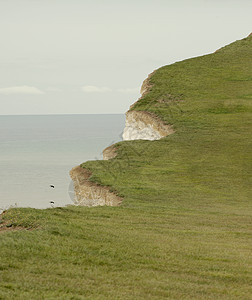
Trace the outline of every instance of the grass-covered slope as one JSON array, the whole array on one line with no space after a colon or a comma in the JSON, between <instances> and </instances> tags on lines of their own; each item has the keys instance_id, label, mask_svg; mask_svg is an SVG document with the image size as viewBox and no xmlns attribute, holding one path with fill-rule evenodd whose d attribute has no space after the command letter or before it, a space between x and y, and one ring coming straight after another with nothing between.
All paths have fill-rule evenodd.
<instances>
[{"instance_id":1,"label":"grass-covered slope","mask_svg":"<svg viewBox=\"0 0 252 300\"><path fill-rule=\"evenodd\" d=\"M176 133L158 141L132 141L117 143L118 156L110 161L85 162L82 167L89 168L93 173L92 180L104 185L108 185L124 197L121 207L99 207L95 208L73 207L43 210L27 209L11 209L2 216L5 223L14 226L20 225L34 230L24 230L0 232L0 299L251 299L252 261L251 222L252 218L251 187L251 133L252 123L251 114L252 92L252 36L222 48L213 54L187 60L160 68L150 78L151 90L132 109L153 112L169 124L173 124Z\"/></svg>"},{"instance_id":2,"label":"grass-covered slope","mask_svg":"<svg viewBox=\"0 0 252 300\"><path fill-rule=\"evenodd\" d=\"M248 205L251 164L251 153L252 121L251 117L252 107L252 35L225 47L212 54L187 60L163 67L156 71L150 80L151 87L150 92L133 106L133 110L143 110L153 112L167 123L173 125L176 133L161 140L152 142L144 141L123 142L118 144L118 157L112 161L89 162L82 165L91 169L94 174L93 179L105 185L110 185L125 196L124 206L141 204L156 205L171 205L191 207L206 206L210 208L216 203L224 205L228 209Z\"/></svg>"}]
</instances>

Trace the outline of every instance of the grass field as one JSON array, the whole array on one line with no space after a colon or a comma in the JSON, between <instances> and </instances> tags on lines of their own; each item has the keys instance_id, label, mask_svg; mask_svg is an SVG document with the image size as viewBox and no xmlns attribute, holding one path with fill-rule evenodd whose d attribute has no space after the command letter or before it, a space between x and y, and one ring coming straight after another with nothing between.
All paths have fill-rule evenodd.
<instances>
[{"instance_id":1,"label":"grass field","mask_svg":"<svg viewBox=\"0 0 252 300\"><path fill-rule=\"evenodd\" d=\"M70 207L42 210L18 208L8 210L1 217L3 224L15 229L0 232L0 299L245 299L252 299L252 229L251 156L252 120L251 116L252 92L252 36L222 48L213 54L187 60L163 67L156 71L150 81L152 86L150 92L134 106L134 110L145 110L155 113L167 123L174 125L175 133L158 141L130 141L117 143L118 156L110 161L93 161L84 163L83 167L90 169L93 174L91 180L110 187L125 199L120 207Z\"/></svg>"}]
</instances>

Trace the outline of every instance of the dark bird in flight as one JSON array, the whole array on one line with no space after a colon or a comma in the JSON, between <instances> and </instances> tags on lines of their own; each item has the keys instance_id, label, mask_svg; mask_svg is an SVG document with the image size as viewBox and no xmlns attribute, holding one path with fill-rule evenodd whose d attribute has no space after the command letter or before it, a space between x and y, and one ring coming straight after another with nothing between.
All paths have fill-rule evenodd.
<instances>
[{"instance_id":1,"label":"dark bird in flight","mask_svg":"<svg viewBox=\"0 0 252 300\"><path fill-rule=\"evenodd\" d=\"M50 185L51 188L55 188L55 186L54 185Z\"/></svg>"},{"instance_id":2,"label":"dark bird in flight","mask_svg":"<svg viewBox=\"0 0 252 300\"><path fill-rule=\"evenodd\" d=\"M54 201L50 201L51 205L52 204L56 203Z\"/></svg>"}]
</instances>

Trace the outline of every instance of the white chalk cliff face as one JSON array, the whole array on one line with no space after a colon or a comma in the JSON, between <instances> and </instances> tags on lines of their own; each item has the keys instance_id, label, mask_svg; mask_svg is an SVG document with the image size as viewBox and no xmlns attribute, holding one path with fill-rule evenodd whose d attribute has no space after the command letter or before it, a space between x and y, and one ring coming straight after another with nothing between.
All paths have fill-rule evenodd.
<instances>
[{"instance_id":1,"label":"white chalk cliff face","mask_svg":"<svg viewBox=\"0 0 252 300\"><path fill-rule=\"evenodd\" d=\"M74 201L76 205L89 206L101 206L105 205L110 206L117 206L122 202L122 198L110 190L109 187L99 185L89 180L91 175L90 171L80 166L74 168L69 172L74 184L75 194ZM146 111L142 111L134 110L135 103L131 106L131 110L126 113L126 123L123 135L123 140L157 140L174 132L172 126L166 124L154 114ZM112 145L103 150L103 159L106 160L114 159L117 154L117 150L116 146ZM152 74L144 81L141 89L142 97L137 101L140 101L145 94L149 92L151 86L149 83L149 79Z\"/></svg>"},{"instance_id":2,"label":"white chalk cliff face","mask_svg":"<svg viewBox=\"0 0 252 300\"><path fill-rule=\"evenodd\" d=\"M126 122L126 126L123 133L123 140L157 140L161 138L161 135L150 126L152 125L145 125L144 123L140 121L141 122L135 122L129 123L131 122Z\"/></svg>"},{"instance_id":3,"label":"white chalk cliff face","mask_svg":"<svg viewBox=\"0 0 252 300\"><path fill-rule=\"evenodd\" d=\"M151 113L143 111L128 111L126 114L126 123L123 134L123 140L157 140L170 134L174 132L171 126L165 124Z\"/></svg>"},{"instance_id":4,"label":"white chalk cliff face","mask_svg":"<svg viewBox=\"0 0 252 300\"><path fill-rule=\"evenodd\" d=\"M162 137L159 132L154 129L151 124L147 124L140 119L138 120L134 119L133 115L132 114L128 114L126 121L126 123L123 134L123 140L140 140L138 139L147 140L156 140L161 138Z\"/></svg>"},{"instance_id":5,"label":"white chalk cliff face","mask_svg":"<svg viewBox=\"0 0 252 300\"><path fill-rule=\"evenodd\" d=\"M131 110L126 113L126 122L123 134L123 140L157 140L170 134L174 132L171 125L166 124L155 115L149 112L145 111L141 111L133 110L136 103L141 100L145 94L149 93L151 87L150 80L151 76L153 75L155 71L149 75L147 79L145 79L143 83L141 88L141 92L142 96L140 98L137 102L131 106Z\"/></svg>"},{"instance_id":6,"label":"white chalk cliff face","mask_svg":"<svg viewBox=\"0 0 252 300\"><path fill-rule=\"evenodd\" d=\"M76 166L70 171L70 175L72 179L74 184L75 195L74 204L81 206L105 206L103 205L110 206L116 206L121 203L122 199L114 193L110 191L108 187L97 185L99 184L94 183L89 180L91 173L90 171L80 166Z\"/></svg>"}]
</instances>

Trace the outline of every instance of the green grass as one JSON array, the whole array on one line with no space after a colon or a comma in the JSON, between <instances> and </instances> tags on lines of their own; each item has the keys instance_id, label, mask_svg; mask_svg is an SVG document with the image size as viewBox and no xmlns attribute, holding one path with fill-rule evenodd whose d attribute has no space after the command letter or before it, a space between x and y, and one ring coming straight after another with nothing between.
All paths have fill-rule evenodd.
<instances>
[{"instance_id":1,"label":"green grass","mask_svg":"<svg viewBox=\"0 0 252 300\"><path fill-rule=\"evenodd\" d=\"M1 217L12 227L23 226L34 230L7 231L0 234L0 299L252 299L252 255L251 151L252 49L252 36L234 43L213 54L187 60L160 68L151 79L152 89L133 109L154 112L166 122L174 125L176 133L158 141L131 141L118 143L118 156L110 161L93 161L82 164L93 172L92 180L110 187L124 197L121 207L99 207L95 208L69 207L43 210L27 209L10 209Z\"/></svg>"}]
</instances>

